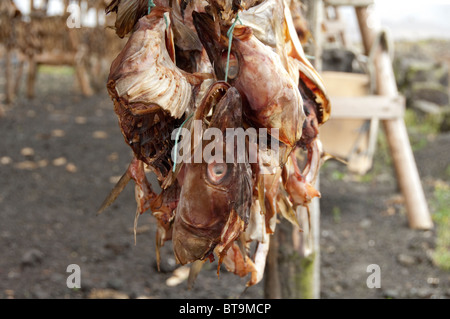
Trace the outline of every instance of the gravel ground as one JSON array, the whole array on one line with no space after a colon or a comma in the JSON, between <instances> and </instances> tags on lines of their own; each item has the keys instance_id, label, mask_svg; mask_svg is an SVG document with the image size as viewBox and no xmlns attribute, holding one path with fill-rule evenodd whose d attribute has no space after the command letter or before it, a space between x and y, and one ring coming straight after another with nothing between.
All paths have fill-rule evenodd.
<instances>
[{"instance_id":1,"label":"gravel ground","mask_svg":"<svg viewBox=\"0 0 450 319\"><path fill-rule=\"evenodd\" d=\"M113 105L105 91L90 98L82 97L74 84L74 75L40 73L37 82L37 97L30 101L20 96L12 106L4 106L5 114L0 119L0 216L0 298L109 298L113 297L184 298L263 298L263 283L244 291L246 281L223 270L218 280L215 263L205 266L192 290L187 290L185 281L171 287L167 281L178 267L175 263L170 242L162 250L162 272L156 270L154 242L156 225L151 214L141 215L136 246L132 231L135 208L133 189L130 184L114 204L103 215L97 216L95 212L118 178L125 170L131 158L131 154L121 135L113 109ZM416 231L409 229L402 200L397 187L392 167L377 156L375 160L381 168L369 182L362 182L347 172L345 167L337 162L330 162L323 168L321 178L321 298L450 298L450 273L437 268L430 257L435 245L436 231ZM415 154L427 197L431 201L435 183L440 179L448 183L449 179L445 172L449 164L450 134L438 136ZM66 270L69 264L78 264L81 270L81 289L68 289L65 283L69 274ZM381 289L368 289L366 283L369 264L378 264L381 270ZM344 178L336 178L336 172L341 172ZM176 272L182 278L184 268Z\"/></svg>"}]
</instances>

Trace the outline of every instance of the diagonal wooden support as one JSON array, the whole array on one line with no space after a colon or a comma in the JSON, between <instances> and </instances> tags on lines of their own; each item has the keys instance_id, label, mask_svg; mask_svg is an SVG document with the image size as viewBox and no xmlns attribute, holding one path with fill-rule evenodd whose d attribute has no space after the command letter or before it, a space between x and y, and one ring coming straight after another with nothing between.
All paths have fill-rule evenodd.
<instances>
[{"instance_id":1,"label":"diagonal wooden support","mask_svg":"<svg viewBox=\"0 0 450 319\"><path fill-rule=\"evenodd\" d=\"M431 229L433 225L412 150L403 117L393 119L384 119L383 123L397 175L398 182L405 200L410 227L414 229ZM396 98L399 95L392 66L392 62L387 50L380 49L376 56L375 61L377 92L379 95ZM366 53L370 52L376 36L376 30L368 26L369 14L367 7L355 7L358 20Z\"/></svg>"}]
</instances>

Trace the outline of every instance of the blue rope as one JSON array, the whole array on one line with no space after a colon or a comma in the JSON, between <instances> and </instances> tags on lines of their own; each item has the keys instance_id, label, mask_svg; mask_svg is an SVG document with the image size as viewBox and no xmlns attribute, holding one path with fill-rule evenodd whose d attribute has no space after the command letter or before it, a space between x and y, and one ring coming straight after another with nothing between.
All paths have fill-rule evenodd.
<instances>
[{"instance_id":1,"label":"blue rope","mask_svg":"<svg viewBox=\"0 0 450 319\"><path fill-rule=\"evenodd\" d=\"M188 116L184 122L182 123L177 132L176 137L174 148L175 148L174 158L173 171L174 172L175 172L177 163L178 145L178 141L181 133L181 130L186 123L194 114L193 112L192 114Z\"/></svg>"},{"instance_id":2,"label":"blue rope","mask_svg":"<svg viewBox=\"0 0 450 319\"><path fill-rule=\"evenodd\" d=\"M232 42L234 29L238 21L239 21L242 26L242 22L240 19L238 14L237 13L235 20L227 32L227 36L229 40L228 46L227 61L226 66L225 81L226 83L228 79L228 75L229 67L230 57Z\"/></svg>"},{"instance_id":3,"label":"blue rope","mask_svg":"<svg viewBox=\"0 0 450 319\"><path fill-rule=\"evenodd\" d=\"M153 1L154 0L148 0L148 14L150 14L153 7L157 7L156 6ZM168 21L166 16L164 13L164 17L166 25L166 29L168 29Z\"/></svg>"},{"instance_id":4,"label":"blue rope","mask_svg":"<svg viewBox=\"0 0 450 319\"><path fill-rule=\"evenodd\" d=\"M148 14L150 14L152 8L156 6L153 1L154 0L148 0Z\"/></svg>"}]
</instances>

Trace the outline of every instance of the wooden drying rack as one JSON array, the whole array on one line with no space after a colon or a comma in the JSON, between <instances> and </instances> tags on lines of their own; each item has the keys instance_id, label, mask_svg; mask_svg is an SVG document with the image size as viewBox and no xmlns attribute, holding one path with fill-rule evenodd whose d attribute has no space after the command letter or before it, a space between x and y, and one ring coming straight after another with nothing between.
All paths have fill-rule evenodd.
<instances>
[{"instance_id":1,"label":"wooden drying rack","mask_svg":"<svg viewBox=\"0 0 450 319\"><path fill-rule=\"evenodd\" d=\"M325 0L322 5L335 7L346 6L354 6L365 53L368 57L373 52L372 47L377 45L373 60L374 68L375 94L355 97L330 97L332 108L332 118L336 120L343 119L373 119L382 123L389 146L390 154L393 160L397 176L397 180L404 198L410 227L414 229L431 229L433 225L410 143L404 120L405 99L399 94L396 83L390 55L385 45L378 40L379 30L370 27L368 23L370 16L369 6L374 4L374 0ZM316 45L316 50L321 50Z\"/></svg>"},{"instance_id":2,"label":"wooden drying rack","mask_svg":"<svg viewBox=\"0 0 450 319\"><path fill-rule=\"evenodd\" d=\"M370 79L376 86L374 92L367 91L359 96L338 97L330 92L331 106L331 120L345 123L348 119L361 120L369 120L377 126L382 122L397 175L397 179L404 198L410 227L414 229L431 229L433 225L404 122L405 99L398 92L390 56L383 44L376 46L378 31L370 28L368 24L370 12L369 7L374 4L374 0L302 0L307 6L306 18L314 41L308 53L317 58L313 61L316 69L321 72L321 65L324 15L326 6L350 6L354 7L362 37L365 54L373 56L373 73ZM298 233L282 221L277 227L277 231L271 240L265 272L265 285L264 294L266 298L320 298L320 199L314 198L311 207L311 229L305 226L304 232ZM320 188L320 176L315 187ZM350 93L354 93L351 89L347 88ZM326 88L328 82L324 78ZM300 216L307 216L304 212ZM306 221L302 225L309 225ZM336 29L332 32L341 32ZM377 134L372 134L371 139ZM341 82L340 86L346 85Z\"/></svg>"}]
</instances>

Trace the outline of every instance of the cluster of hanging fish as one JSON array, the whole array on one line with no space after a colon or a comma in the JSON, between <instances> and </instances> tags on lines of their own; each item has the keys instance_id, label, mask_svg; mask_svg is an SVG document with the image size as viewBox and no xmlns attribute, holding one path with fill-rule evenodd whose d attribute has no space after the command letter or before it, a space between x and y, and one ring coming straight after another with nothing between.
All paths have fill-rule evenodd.
<instances>
[{"instance_id":1,"label":"cluster of hanging fish","mask_svg":"<svg viewBox=\"0 0 450 319\"><path fill-rule=\"evenodd\" d=\"M330 105L320 76L306 58L299 40L291 9L300 4L294 0L202 0L113 0L107 8L107 13L116 12L115 30L119 37L129 36L128 42L112 64L107 85L125 142L133 149L134 156L128 169L101 207L100 212L114 201L129 181L134 180L137 205L135 224L139 215L150 210L157 222L156 254L158 265L160 260L159 248L171 239L177 264L194 263L190 270L197 274L206 260L218 260L218 273L222 264L230 271L242 277L251 274L247 286L254 285L262 279L271 235L276 231L277 218L285 217L299 228L299 207L307 207L313 198L321 195L314 187L322 156L317 130L330 116ZM262 173L262 162L252 163L248 161L225 163L212 162L190 163L174 163L172 152L178 141L172 139L172 133L181 127L192 130L194 120L201 120L203 131L214 127L224 132L228 128L266 128L270 135L276 129L282 161L269 173ZM155 173L162 190L158 195L154 192L146 176L145 167ZM264 156L271 156L270 145L256 145ZM300 170L298 161L299 154L304 154L306 165ZM205 147L204 141L198 147Z\"/></svg>"}]
</instances>

